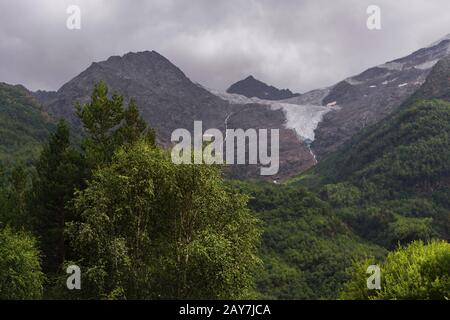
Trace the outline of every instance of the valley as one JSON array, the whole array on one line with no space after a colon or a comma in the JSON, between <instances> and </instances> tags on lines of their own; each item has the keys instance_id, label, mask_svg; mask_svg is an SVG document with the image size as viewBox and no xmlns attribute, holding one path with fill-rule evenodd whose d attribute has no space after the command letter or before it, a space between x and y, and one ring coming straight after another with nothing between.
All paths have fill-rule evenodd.
<instances>
[{"instance_id":1,"label":"valley","mask_svg":"<svg viewBox=\"0 0 450 320\"><path fill-rule=\"evenodd\" d=\"M356 299L414 298L421 299L448 297L448 241L450 237L450 40L445 38L407 56L368 69L328 87L300 93L274 87L250 76L232 85L224 92L195 83L176 65L155 51L132 52L94 63L54 92L39 91L31 92L22 86L0 84L0 164L0 209L1 241L18 241L9 228L39 235L36 240L43 252L43 270L49 280L36 296L60 299L68 296L57 277L61 264L70 258L90 270L89 289L69 298L146 299L175 298L206 299L336 299L350 297ZM183 166L171 160L168 152L178 140L172 139L173 133L180 129L202 145L203 131L198 125L216 130L214 137L226 145L236 130L279 132L279 171L266 177L260 174L266 164L256 161L248 165L211 166L187 161ZM374 293L358 286L361 272L354 274L368 261L385 266L396 276L396 258L408 252L436 252L416 261L415 268L440 275L440 281L420 283L426 290L390 292L387 288ZM416 288L409 281L400 277L399 287ZM33 239L25 249L34 249ZM112 275L112 285L104 280ZM27 242L29 236L17 236Z\"/></svg>"}]
</instances>

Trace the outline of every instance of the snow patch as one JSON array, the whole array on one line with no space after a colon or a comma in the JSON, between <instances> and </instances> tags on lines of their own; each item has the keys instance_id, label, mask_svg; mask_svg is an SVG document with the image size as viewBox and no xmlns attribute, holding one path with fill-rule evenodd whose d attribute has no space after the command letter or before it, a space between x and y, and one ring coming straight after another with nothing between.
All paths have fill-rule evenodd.
<instances>
[{"instance_id":1,"label":"snow patch","mask_svg":"<svg viewBox=\"0 0 450 320\"><path fill-rule=\"evenodd\" d=\"M365 83L363 82L352 78L348 78L344 80L346 81L345 82L349 83L351 85L359 85Z\"/></svg>"},{"instance_id":2,"label":"snow patch","mask_svg":"<svg viewBox=\"0 0 450 320\"><path fill-rule=\"evenodd\" d=\"M224 100L225 100L233 104L265 104L264 101L269 101L257 98L248 98L242 95L236 94L232 94L218 91L211 89L205 88L213 94Z\"/></svg>"},{"instance_id":3,"label":"snow patch","mask_svg":"<svg viewBox=\"0 0 450 320\"><path fill-rule=\"evenodd\" d=\"M408 83L401 83L403 84L399 84L398 87L403 87L408 85Z\"/></svg>"},{"instance_id":4,"label":"snow patch","mask_svg":"<svg viewBox=\"0 0 450 320\"><path fill-rule=\"evenodd\" d=\"M327 88L318 89L307 92L299 96L279 101L280 102L302 105L322 105L323 103L323 99L330 93L331 89L331 88L327 87Z\"/></svg>"},{"instance_id":5,"label":"snow patch","mask_svg":"<svg viewBox=\"0 0 450 320\"><path fill-rule=\"evenodd\" d=\"M401 71L403 69L404 63L394 62L390 62L377 66L380 68L382 68L390 70L394 70Z\"/></svg>"},{"instance_id":6,"label":"snow patch","mask_svg":"<svg viewBox=\"0 0 450 320\"><path fill-rule=\"evenodd\" d=\"M424 63L414 66L415 69L424 70L426 70L432 68L439 60L440 59L436 59L434 60L428 61Z\"/></svg>"}]
</instances>

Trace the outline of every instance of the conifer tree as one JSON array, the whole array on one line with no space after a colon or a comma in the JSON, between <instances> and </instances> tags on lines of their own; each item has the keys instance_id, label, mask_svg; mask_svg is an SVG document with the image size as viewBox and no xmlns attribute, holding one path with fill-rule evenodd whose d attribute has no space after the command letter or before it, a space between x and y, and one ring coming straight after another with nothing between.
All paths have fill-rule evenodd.
<instances>
[{"instance_id":1,"label":"conifer tree","mask_svg":"<svg viewBox=\"0 0 450 320\"><path fill-rule=\"evenodd\" d=\"M82 187L85 173L83 156L76 150L70 146L70 136L69 129L65 122L61 121L58 125L55 133L51 135L49 142L44 148L36 167L37 175L33 182L33 204L34 228L39 238L44 256L44 270L52 272L57 271L65 259L66 253L66 245L64 235L65 222L76 219L69 207L69 202L73 197L75 189Z\"/></svg>"}]
</instances>

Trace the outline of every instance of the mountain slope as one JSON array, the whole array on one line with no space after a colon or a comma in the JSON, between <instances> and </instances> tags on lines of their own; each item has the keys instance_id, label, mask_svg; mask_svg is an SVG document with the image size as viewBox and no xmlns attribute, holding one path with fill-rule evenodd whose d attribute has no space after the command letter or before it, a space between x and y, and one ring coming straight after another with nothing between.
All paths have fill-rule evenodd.
<instances>
[{"instance_id":1,"label":"mountain slope","mask_svg":"<svg viewBox=\"0 0 450 320\"><path fill-rule=\"evenodd\" d=\"M414 93L408 101L408 103L421 99L428 99L433 98L438 99L442 99L450 101L450 56L447 56L439 61L433 68L426 80L424 84L420 87L418 91Z\"/></svg>"},{"instance_id":2,"label":"mountain slope","mask_svg":"<svg viewBox=\"0 0 450 320\"><path fill-rule=\"evenodd\" d=\"M290 98L300 95L298 94L294 94L288 89L278 89L274 86L270 86L256 79L252 75L242 80L237 82L232 85L228 88L226 92L232 94L237 94L242 95L248 98L252 98L254 97L267 100L281 100Z\"/></svg>"},{"instance_id":3,"label":"mountain slope","mask_svg":"<svg viewBox=\"0 0 450 320\"><path fill-rule=\"evenodd\" d=\"M319 162L338 149L356 134L368 127L379 122L400 108L404 104L417 98L410 99L419 88L426 89L422 85L434 66L441 60L450 54L450 40L445 38L427 47L419 50L407 56L369 69L356 76L350 77L328 88L317 89L291 98L273 102L269 100L253 98L246 102L245 95L217 94L221 97L235 103L260 103L267 104L284 111L286 120L285 126L293 127L298 134L300 139L308 146L307 150L312 156L309 166L313 166L318 160ZM312 109L316 113L321 111L322 115L317 124L311 126L313 117L301 110ZM314 134L307 134L314 139L304 137L304 133L307 126L312 128ZM441 82L444 89L448 79L442 77ZM323 114L320 108L328 108ZM302 171L308 169L307 165L302 167ZM432 91L431 95L439 96ZM443 62L438 65L446 64Z\"/></svg>"},{"instance_id":4,"label":"mountain slope","mask_svg":"<svg viewBox=\"0 0 450 320\"><path fill-rule=\"evenodd\" d=\"M319 125L316 131L316 138L311 149L317 154L319 161L335 150L361 130L380 121L397 109L422 85L434 65L450 53L450 40L446 39L432 46L421 49L407 56L369 69L356 76L348 78L329 88L314 91L293 99L287 100L293 103L298 99L306 100L314 98L322 105L337 105L337 109L325 115L323 120Z\"/></svg>"},{"instance_id":5,"label":"mountain slope","mask_svg":"<svg viewBox=\"0 0 450 320\"><path fill-rule=\"evenodd\" d=\"M250 206L265 224L261 250L265 268L258 276L257 286L264 298L304 299L333 298L347 278L343 270L351 264L351 260L373 255L377 263L382 261L383 250L390 250L418 239L427 240L435 238L450 240L450 103L433 97L446 97L450 90L447 80L450 75L450 70L447 57L437 64L414 96L420 100L409 100L380 122L364 129L318 165L287 185L262 187L258 186L247 187L253 196ZM302 186L315 179L315 193L304 190ZM316 97L322 95L316 92Z\"/></svg>"},{"instance_id":6,"label":"mountain slope","mask_svg":"<svg viewBox=\"0 0 450 320\"><path fill-rule=\"evenodd\" d=\"M94 63L87 69L61 87L52 97L48 98L49 94L42 101L47 107L48 112L58 117L63 117L69 120L72 124L79 125L78 121L75 115L73 106L76 101L85 102L89 99L94 83L100 81L105 81L111 91L118 91L127 98L134 97L137 101L141 113L145 120L153 127L157 129L158 137L162 142L167 143L173 130L180 128L192 128L194 120L203 120L204 127L223 128L223 123L229 111L229 104L218 98L189 80L182 71L158 53L146 51L137 53L129 53L121 57L115 56L111 57L105 61ZM43 97L42 93L37 97Z\"/></svg>"},{"instance_id":7,"label":"mountain slope","mask_svg":"<svg viewBox=\"0 0 450 320\"><path fill-rule=\"evenodd\" d=\"M343 214L348 223L354 227L357 233L381 245L392 248L399 243L405 244L417 239L426 240L433 238L450 239L450 103L443 100L421 100L405 107L391 118L373 128L324 163L336 162L324 170L317 168L319 172L334 181L339 183L326 193L331 198L353 197L353 203L349 206L344 204Z\"/></svg>"},{"instance_id":8,"label":"mountain slope","mask_svg":"<svg viewBox=\"0 0 450 320\"><path fill-rule=\"evenodd\" d=\"M117 90L127 98L136 97L142 115L149 125L155 128L159 141L166 145L170 144L170 137L173 130L180 128L192 130L194 120L203 120L203 128L218 128L223 132L226 128L275 128L280 129L280 173L273 180L283 179L292 176L313 166L338 148L361 130L380 121L400 107L423 83L434 65L450 52L450 40L445 39L434 45L418 50L410 55L367 70L356 76L348 78L331 87L311 91L301 95L278 101L268 100L267 95L263 94L265 99L251 98L236 94L213 94L201 86L190 81L182 71L161 55L155 52L129 53L121 57L116 56L94 64L64 85L56 92L37 92L35 95L53 116L66 118L76 127L80 125L76 118L73 106L76 101L85 102L89 97L94 83L101 80L105 81L112 90ZM258 167L236 167L234 177L257 177ZM257 84L258 95L267 91L268 86L249 76L243 83ZM251 96L255 94L238 91Z\"/></svg>"},{"instance_id":9,"label":"mountain slope","mask_svg":"<svg viewBox=\"0 0 450 320\"><path fill-rule=\"evenodd\" d=\"M365 129L354 137L340 149L325 159L313 169L292 181L293 185L311 185L320 191L321 196L340 212L338 215L351 226L358 235L387 248L393 248L399 243L407 243L417 239L428 240L432 238L450 239L450 102L440 99L434 99L434 94L438 97L448 97L450 87L446 85L450 70L447 57L435 66L424 83L414 96L419 100L410 99L391 115L379 123Z\"/></svg>"},{"instance_id":10,"label":"mountain slope","mask_svg":"<svg viewBox=\"0 0 450 320\"><path fill-rule=\"evenodd\" d=\"M333 172L327 170L326 175L330 180L342 180L354 176L367 178L380 173L388 174L398 182L401 176L405 188L414 184L412 180L407 180L406 173L423 181L433 176L438 179L445 179L450 173L450 147L448 138L450 130L450 104L444 100L450 101L450 55L439 61L433 68L420 88L396 111L389 117L377 124L367 128L357 135L340 150L327 159L316 168L315 172L321 172L327 168L333 167ZM426 170L435 171L433 175Z\"/></svg>"},{"instance_id":11,"label":"mountain slope","mask_svg":"<svg viewBox=\"0 0 450 320\"><path fill-rule=\"evenodd\" d=\"M367 255L382 257L385 253L385 249L367 242L358 237L336 215L332 207L313 193L301 188L282 185L256 184L241 182L234 182L233 186L251 194L249 206L263 222L264 230L260 252L264 263L264 268L257 276L257 288L263 299L336 299L342 283L347 280L345 271L352 263L353 259L360 259Z\"/></svg>"},{"instance_id":12,"label":"mountain slope","mask_svg":"<svg viewBox=\"0 0 450 320\"><path fill-rule=\"evenodd\" d=\"M41 144L45 142L53 126L52 122L49 116L44 113L39 105L30 92L22 86L18 85L11 85L4 83L0 83L0 163L8 166L13 165L19 161L29 162L37 156L41 148Z\"/></svg>"},{"instance_id":13,"label":"mountain slope","mask_svg":"<svg viewBox=\"0 0 450 320\"><path fill-rule=\"evenodd\" d=\"M446 185L450 176L450 142L449 138L450 126L450 103L440 100L423 100L416 102L397 113L392 117L357 136L347 145L334 155L324 161L316 168L316 172L326 171L327 178L331 181L337 181L348 179L373 181L381 187L394 192L401 192L417 190L430 190L435 186Z\"/></svg>"},{"instance_id":14,"label":"mountain slope","mask_svg":"<svg viewBox=\"0 0 450 320\"><path fill-rule=\"evenodd\" d=\"M310 167L314 162L307 146L298 138L294 129L285 127L285 117L283 111L274 109L267 105L256 103L250 105L238 104L232 104L213 94L201 86L192 82L184 73L167 59L155 52L128 53L121 57L115 56L101 62L94 63L87 69L64 85L56 92L47 92L39 91L34 94L55 118L66 118L79 131L80 124L74 112L75 101L88 102L94 83L100 81L105 81L111 91L116 91L128 98L135 97L140 112L146 122L156 130L158 141L167 146L170 145L171 134L175 129L182 128L188 129L192 134L194 121L203 121L203 129L216 128L224 132L225 128L232 129L280 129L280 170L278 176L262 178L275 180L293 175ZM229 168L228 172L234 177L243 178L261 178L258 165L247 166L237 165Z\"/></svg>"}]
</instances>

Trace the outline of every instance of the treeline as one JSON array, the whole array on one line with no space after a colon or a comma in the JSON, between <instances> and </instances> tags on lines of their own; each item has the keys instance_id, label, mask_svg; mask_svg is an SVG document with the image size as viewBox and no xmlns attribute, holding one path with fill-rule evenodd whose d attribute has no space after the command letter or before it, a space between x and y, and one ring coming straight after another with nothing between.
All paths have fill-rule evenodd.
<instances>
[{"instance_id":1,"label":"treeline","mask_svg":"<svg viewBox=\"0 0 450 320\"><path fill-rule=\"evenodd\" d=\"M322 181L322 186L315 188L322 198L337 209L337 213L359 236L392 250L399 244L406 244L414 240L450 239L450 144L449 136L450 128L450 103L442 100L422 100L405 107L392 117L362 133L343 149L319 165L310 174Z\"/></svg>"},{"instance_id":2,"label":"treeline","mask_svg":"<svg viewBox=\"0 0 450 320\"><path fill-rule=\"evenodd\" d=\"M77 113L84 127L84 137L80 147L71 145L69 127L61 121L32 169L17 165L9 174L2 174L0 197L0 299L34 299L38 298L59 299L133 299L190 298L195 299L250 298L255 296L253 274L260 264L256 251L260 235L258 223L247 207L247 197L228 188L223 182L219 168L205 165L173 165L167 152L155 144L155 132L143 122L133 99L124 107L124 98L115 92L110 98L105 83L99 83L94 88L90 103L77 106ZM81 290L68 291L66 268L71 264L81 268Z\"/></svg>"},{"instance_id":3,"label":"treeline","mask_svg":"<svg viewBox=\"0 0 450 320\"><path fill-rule=\"evenodd\" d=\"M116 93L109 95L105 83L95 85L89 104L75 106L84 130L82 144L75 144L68 126L61 121L32 165L16 165L12 170L0 169L0 299L253 299L445 299L450 297L450 248L448 243L450 226L449 156L450 104L441 100L421 101L404 108L380 124L366 130L345 147L310 171L285 185L224 180L220 167L208 165L174 165L168 152L155 143L155 132L143 121L133 100L126 105L122 96ZM367 267L374 264L381 268L381 290L367 290ZM66 267L77 264L81 270L81 290L68 290Z\"/></svg>"},{"instance_id":4,"label":"treeline","mask_svg":"<svg viewBox=\"0 0 450 320\"><path fill-rule=\"evenodd\" d=\"M326 159L313 169L291 182L291 187L309 186L321 199L332 207L335 214L353 233L363 240L389 250L396 250L416 241L430 242L441 239L447 242L450 238L450 103L443 100L419 100L404 106L392 116L387 118L380 123L368 128L354 138L340 150ZM401 294L393 295L384 294L370 295L371 298L444 298L450 295L448 287L443 291L448 282L448 277L450 249L445 243L440 246L444 258L438 258L443 264L441 269L432 267L434 280L444 293L436 294L428 290L429 282L421 278L427 271L414 270L404 274L418 273L414 276L419 278L418 283L427 282L422 293L414 292L413 286L408 296L408 282L403 277L396 280L403 282ZM342 295L347 298L369 298L361 281L367 277L361 273L363 264L367 269L368 261L381 261L373 256L361 263L357 269L359 273L359 288L364 294ZM413 252L419 254L417 262L422 258L424 263L435 263L432 253L437 244L430 247L421 244L422 247ZM403 261L409 259L414 263L412 257L402 256ZM356 273L350 273L354 279ZM402 264L406 267L407 261Z\"/></svg>"},{"instance_id":5,"label":"treeline","mask_svg":"<svg viewBox=\"0 0 450 320\"><path fill-rule=\"evenodd\" d=\"M23 86L17 85L9 85L4 83L0 83L0 164L10 167L19 161L21 161L28 165L39 156L41 145L46 142L50 133L54 128L54 124L50 119L40 108L39 104Z\"/></svg>"},{"instance_id":6,"label":"treeline","mask_svg":"<svg viewBox=\"0 0 450 320\"><path fill-rule=\"evenodd\" d=\"M402 230L409 234L414 227L403 228L397 224L398 231L388 228L374 228L372 217L363 210L360 219L366 223L358 230L342 216L343 212L339 205L343 203L351 204L354 198L358 198L357 190L347 193L332 193L336 198L331 198L320 192L312 192L300 186L262 184L232 181L233 187L251 195L248 205L262 222L264 231L262 235L260 253L265 268L255 277L259 298L270 299L448 299L450 295L450 245L438 235L431 237L423 236L425 241L403 238ZM371 274L367 272L369 267L374 265L380 268L380 290L368 289L367 280ZM334 185L326 185L324 189L330 189ZM380 241L372 241L372 236Z\"/></svg>"},{"instance_id":7,"label":"treeline","mask_svg":"<svg viewBox=\"0 0 450 320\"><path fill-rule=\"evenodd\" d=\"M318 195L301 187L295 187L262 183L256 184L244 182L233 182L234 187L252 196L248 205L263 224L263 230L260 253L264 264L264 270L257 275L256 282L260 297L266 299L337 299L343 283L350 279L346 270L352 266L353 261L363 259L368 256L375 256L380 262L386 254L386 250L355 235L337 215L332 206L318 197Z\"/></svg>"}]
</instances>

